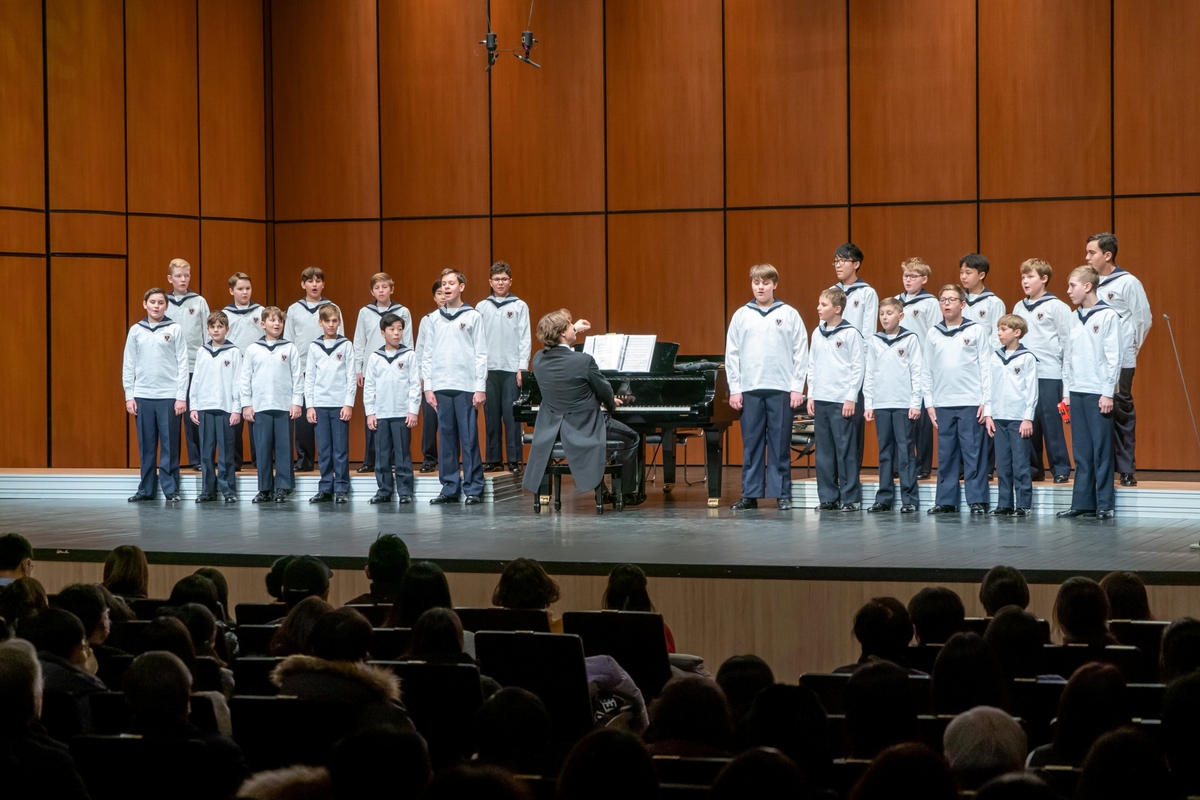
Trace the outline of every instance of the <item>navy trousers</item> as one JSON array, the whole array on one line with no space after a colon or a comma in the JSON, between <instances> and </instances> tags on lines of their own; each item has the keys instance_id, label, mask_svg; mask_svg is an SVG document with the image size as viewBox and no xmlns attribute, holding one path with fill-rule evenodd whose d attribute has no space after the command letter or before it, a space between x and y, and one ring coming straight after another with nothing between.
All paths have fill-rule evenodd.
<instances>
[{"instance_id":1,"label":"navy trousers","mask_svg":"<svg viewBox=\"0 0 1200 800\"><path fill-rule=\"evenodd\" d=\"M995 427L994 444L998 485L998 495L997 508L1023 508L1027 509L1032 507L1032 474L1031 438L1021 437L1019 430L1022 420L994 420Z\"/></svg>"},{"instance_id":2,"label":"navy trousers","mask_svg":"<svg viewBox=\"0 0 1200 800\"><path fill-rule=\"evenodd\" d=\"M183 419L184 438L186 442L187 464L193 466L202 463L202 453L199 426L192 422L190 417L191 405L190 407L191 384L193 377L193 373L189 373L188 392L188 404Z\"/></svg>"},{"instance_id":3,"label":"navy trousers","mask_svg":"<svg viewBox=\"0 0 1200 800\"><path fill-rule=\"evenodd\" d=\"M411 429L405 424L405 416L390 418L377 418L377 428L375 438L376 450L374 454L375 472L378 488L377 495L390 497L398 491L399 495L412 497L414 493L414 479L411 454Z\"/></svg>"},{"instance_id":4,"label":"navy trousers","mask_svg":"<svg viewBox=\"0 0 1200 800\"><path fill-rule=\"evenodd\" d=\"M790 392L774 390L755 390L743 393L743 406L740 418L743 443L742 496L748 498L791 497L791 425Z\"/></svg>"},{"instance_id":5,"label":"navy trousers","mask_svg":"<svg viewBox=\"0 0 1200 800\"><path fill-rule=\"evenodd\" d=\"M255 438L258 487L260 491L290 491L294 489L294 473L292 457L291 432L292 428L288 410L265 410L256 412L253 433Z\"/></svg>"},{"instance_id":6,"label":"navy trousers","mask_svg":"<svg viewBox=\"0 0 1200 800\"><path fill-rule=\"evenodd\" d=\"M294 432L296 457L295 468L299 470L302 466L311 468L316 459L315 425L307 421L307 405L302 403L300 416L294 420Z\"/></svg>"},{"instance_id":7,"label":"navy trousers","mask_svg":"<svg viewBox=\"0 0 1200 800\"><path fill-rule=\"evenodd\" d=\"M1045 471L1045 460L1049 461L1052 477L1069 477L1071 470L1071 463L1066 442L1062 419L1057 408L1062 396L1062 379L1039 379L1039 395L1033 421L1033 434L1030 440L1032 472L1042 475ZM1043 444L1046 458L1043 458Z\"/></svg>"},{"instance_id":8,"label":"navy trousers","mask_svg":"<svg viewBox=\"0 0 1200 800\"><path fill-rule=\"evenodd\" d=\"M224 496L236 496L237 491L234 449L238 427L229 425L230 414L221 410L207 410L199 412L200 422L198 427L201 441L202 493L209 496L218 492Z\"/></svg>"},{"instance_id":9,"label":"navy trousers","mask_svg":"<svg viewBox=\"0 0 1200 800\"><path fill-rule=\"evenodd\" d=\"M918 505L917 464L915 442L918 431L919 420L909 420L907 408L895 409L874 409L874 417L879 449L879 486L875 502L892 506L895 496L894 474L899 474L902 503Z\"/></svg>"},{"instance_id":10,"label":"navy trousers","mask_svg":"<svg viewBox=\"0 0 1200 800\"><path fill-rule=\"evenodd\" d=\"M421 445L423 460L423 466L433 466L437 465L439 458L438 433L439 425L437 410L427 402L422 391L421 409L422 425Z\"/></svg>"},{"instance_id":11,"label":"navy trousers","mask_svg":"<svg viewBox=\"0 0 1200 800\"><path fill-rule=\"evenodd\" d=\"M367 423L367 415L364 414L364 428L365 440L364 453L362 465L366 467L372 467L375 462L376 449L375 438L376 431L372 430Z\"/></svg>"},{"instance_id":12,"label":"navy trousers","mask_svg":"<svg viewBox=\"0 0 1200 800\"><path fill-rule=\"evenodd\" d=\"M337 407L316 407L317 421L315 427L315 434L319 463L320 477L318 491L323 492L350 493L349 462L349 422L340 419L341 406Z\"/></svg>"},{"instance_id":13,"label":"navy trousers","mask_svg":"<svg viewBox=\"0 0 1200 800\"><path fill-rule=\"evenodd\" d=\"M165 496L179 493L180 481L180 464L179 460L180 440L179 418L174 412L175 399L153 399L135 398L138 410L135 419L137 435L141 476L136 494L152 497L156 495L160 483Z\"/></svg>"},{"instance_id":14,"label":"navy trousers","mask_svg":"<svg viewBox=\"0 0 1200 800\"><path fill-rule=\"evenodd\" d=\"M836 502L844 504L861 502L861 485L859 481L858 456L859 450L856 418L842 416L842 402L816 401L814 418L816 450L815 459L819 502L823 503Z\"/></svg>"},{"instance_id":15,"label":"navy trousers","mask_svg":"<svg viewBox=\"0 0 1200 800\"><path fill-rule=\"evenodd\" d=\"M927 411L927 407L922 403L918 430L916 439L917 461L917 473L923 475L931 474L933 459L933 435L934 427Z\"/></svg>"},{"instance_id":16,"label":"navy trousers","mask_svg":"<svg viewBox=\"0 0 1200 800\"><path fill-rule=\"evenodd\" d=\"M984 439L988 438L984 427L977 419L978 406L962 406L958 407L940 407L936 409L938 424L938 468L936 498L937 505L958 507L959 503L959 491L958 476L961 472L964 476L963 486L967 503L989 503L989 494Z\"/></svg>"},{"instance_id":17,"label":"navy trousers","mask_svg":"<svg viewBox=\"0 0 1200 800\"><path fill-rule=\"evenodd\" d=\"M1115 491L1113 483L1114 465L1113 450L1115 406L1114 413L1107 415L1101 414L1099 410L1100 395L1070 392L1070 403L1072 434L1072 446L1076 471L1072 499L1072 507L1079 510L1115 510Z\"/></svg>"},{"instance_id":18,"label":"navy trousers","mask_svg":"<svg viewBox=\"0 0 1200 800\"><path fill-rule=\"evenodd\" d=\"M435 393L438 406L439 464L439 475L442 485L441 493L448 496L456 496L462 491L468 496L484 494L484 479L479 444L477 412L472 404L473 391L441 391ZM460 447L462 468L460 476L459 465Z\"/></svg>"},{"instance_id":19,"label":"navy trousers","mask_svg":"<svg viewBox=\"0 0 1200 800\"><path fill-rule=\"evenodd\" d=\"M250 431L250 462L256 461L256 448L255 439L253 431L254 423L246 422L244 419L234 426L235 434L235 469L240 470L245 462L244 455L243 432L243 427L248 427Z\"/></svg>"},{"instance_id":20,"label":"navy trousers","mask_svg":"<svg viewBox=\"0 0 1200 800\"><path fill-rule=\"evenodd\" d=\"M852 417L855 423L857 439L857 448L856 461L859 472L861 472L864 454L865 430L865 399L861 389L856 400L854 413Z\"/></svg>"},{"instance_id":21,"label":"navy trousers","mask_svg":"<svg viewBox=\"0 0 1200 800\"><path fill-rule=\"evenodd\" d=\"M497 370L488 370L486 380L486 398L484 407L486 442L486 463L517 463L521 462L522 438L521 428L515 421L513 407L519 394L516 378L517 373Z\"/></svg>"},{"instance_id":22,"label":"navy trousers","mask_svg":"<svg viewBox=\"0 0 1200 800\"><path fill-rule=\"evenodd\" d=\"M1118 383L1113 397L1114 405L1112 416L1115 437L1113 455L1116 472L1131 473L1136 471L1136 414L1132 392L1135 368L1121 368Z\"/></svg>"}]
</instances>

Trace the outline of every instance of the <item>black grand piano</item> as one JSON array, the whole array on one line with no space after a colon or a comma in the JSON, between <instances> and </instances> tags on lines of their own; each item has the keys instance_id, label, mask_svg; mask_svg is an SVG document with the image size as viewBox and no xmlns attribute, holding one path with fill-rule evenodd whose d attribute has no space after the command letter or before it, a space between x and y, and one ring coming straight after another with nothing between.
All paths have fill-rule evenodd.
<instances>
[{"instance_id":1,"label":"black grand piano","mask_svg":"<svg viewBox=\"0 0 1200 800\"><path fill-rule=\"evenodd\" d=\"M724 369L718 362L721 358L704 356L678 357L678 343L656 342L650 370L646 372L626 372L604 371L617 397L623 400L613 416L642 435L640 454L640 474L644 476L646 436L661 436L664 492L670 494L676 479L676 431L680 429L697 429L703 432L706 450L708 505L716 508L721 495L724 433L739 414L729 406L729 392ZM524 371L521 392L514 406L515 420L528 426L535 423L541 395L536 379L530 371Z\"/></svg>"}]
</instances>

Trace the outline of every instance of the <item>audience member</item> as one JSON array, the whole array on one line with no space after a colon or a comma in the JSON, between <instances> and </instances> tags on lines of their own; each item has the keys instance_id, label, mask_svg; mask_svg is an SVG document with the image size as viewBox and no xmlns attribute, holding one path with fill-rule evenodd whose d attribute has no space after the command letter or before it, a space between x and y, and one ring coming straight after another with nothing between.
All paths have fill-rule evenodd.
<instances>
[{"instance_id":1,"label":"audience member","mask_svg":"<svg viewBox=\"0 0 1200 800\"><path fill-rule=\"evenodd\" d=\"M124 545L114 548L105 559L101 582L111 593L124 598L144 598L148 596L149 568L145 553L139 547L132 545Z\"/></svg>"},{"instance_id":2,"label":"audience member","mask_svg":"<svg viewBox=\"0 0 1200 800\"><path fill-rule=\"evenodd\" d=\"M863 666L850 676L846 688L846 722L851 742L853 757L870 760L890 745L916 740L917 713L909 685L908 673L902 668L888 661L880 661Z\"/></svg>"},{"instance_id":3,"label":"audience member","mask_svg":"<svg viewBox=\"0 0 1200 800\"><path fill-rule=\"evenodd\" d=\"M591 732L573 747L559 774L557 782L557 800L610 800L615 797L624 800L653 800L659 796L659 781L652 758L641 740L628 732L614 729L602 729Z\"/></svg>"},{"instance_id":4,"label":"audience member","mask_svg":"<svg viewBox=\"0 0 1200 800\"><path fill-rule=\"evenodd\" d=\"M687 757L721 757L728 754L733 732L728 704L719 686L712 680L700 677L687 677L670 680L650 709L650 723L644 736L652 755L671 755Z\"/></svg>"},{"instance_id":5,"label":"audience member","mask_svg":"<svg viewBox=\"0 0 1200 800\"><path fill-rule=\"evenodd\" d=\"M832 754L829 741L827 714L814 693L806 687L787 684L776 684L762 690L755 699L746 721L746 742L748 746L774 748L794 761L814 789L829 788Z\"/></svg>"},{"instance_id":6,"label":"audience member","mask_svg":"<svg viewBox=\"0 0 1200 800\"><path fill-rule=\"evenodd\" d=\"M723 662L717 672L716 681L725 695L734 728L733 749L741 749L745 746L744 739L744 726L745 720L758 693L767 687L774 685L775 679L770 667L764 660L754 655L731 656Z\"/></svg>"},{"instance_id":7,"label":"audience member","mask_svg":"<svg viewBox=\"0 0 1200 800\"><path fill-rule=\"evenodd\" d=\"M943 644L954 634L961 631L965 617L965 610L960 597L953 591L945 587L926 587L918 592L909 602L908 611L914 627L917 645Z\"/></svg>"},{"instance_id":8,"label":"audience member","mask_svg":"<svg viewBox=\"0 0 1200 800\"><path fill-rule=\"evenodd\" d=\"M880 660L890 661L902 666L906 665L906 654L913 635L913 624L907 608L895 597L874 597L855 614L853 632L861 647L861 655L856 663L835 668L834 673L852 673L862 664Z\"/></svg>"},{"instance_id":9,"label":"audience member","mask_svg":"<svg viewBox=\"0 0 1200 800\"><path fill-rule=\"evenodd\" d=\"M1048 787L1046 783L1034 774L1026 772L1006 774L990 781L981 787L976 795L976 800L1061 800L1059 794Z\"/></svg>"},{"instance_id":10,"label":"audience member","mask_svg":"<svg viewBox=\"0 0 1200 800\"><path fill-rule=\"evenodd\" d=\"M1162 715L1162 738L1171 770L1181 792L1190 795L1200 794L1200 760L1196 757L1200 749L1200 672L1192 672L1176 679L1167 686L1164 696Z\"/></svg>"},{"instance_id":11,"label":"audience member","mask_svg":"<svg viewBox=\"0 0 1200 800\"><path fill-rule=\"evenodd\" d=\"M7 622L10 629L15 634L21 620L49 607L47 594L39 581L33 577L18 578L0 589L0 616Z\"/></svg>"},{"instance_id":12,"label":"audience member","mask_svg":"<svg viewBox=\"0 0 1200 800\"><path fill-rule=\"evenodd\" d=\"M105 600L105 603L109 611L110 621L113 623L133 621L137 619L135 614L125 600L121 597L114 594L106 587L102 584L94 584Z\"/></svg>"},{"instance_id":13,"label":"audience member","mask_svg":"<svg viewBox=\"0 0 1200 800\"><path fill-rule=\"evenodd\" d=\"M47 797L56 800L87 800L88 793L75 767L66 745L52 739L38 722L43 702L43 683L42 670L34 646L21 638L0 643L0 767L6 792L12 797L23 798Z\"/></svg>"},{"instance_id":14,"label":"audience member","mask_svg":"<svg viewBox=\"0 0 1200 800\"><path fill-rule=\"evenodd\" d=\"M87 639L94 653L100 658L100 652L111 631L111 619L108 607L103 595L97 586L89 584L75 584L66 587L57 594L53 606L73 613L83 625Z\"/></svg>"},{"instance_id":15,"label":"audience member","mask_svg":"<svg viewBox=\"0 0 1200 800\"><path fill-rule=\"evenodd\" d=\"M332 797L329 771L323 767L294 765L280 769L258 772L246 780L237 791L234 800L328 800Z\"/></svg>"},{"instance_id":16,"label":"audience member","mask_svg":"<svg viewBox=\"0 0 1200 800\"><path fill-rule=\"evenodd\" d=\"M404 656L405 660L414 659L436 664L468 664L478 666L478 662L464 650L464 632L457 614L449 608L432 608L422 614L412 629L412 638L408 652ZM480 681L484 699L496 693L501 687L493 678L480 674Z\"/></svg>"},{"instance_id":17,"label":"audience member","mask_svg":"<svg viewBox=\"0 0 1200 800\"><path fill-rule=\"evenodd\" d=\"M548 766L551 720L543 702L533 693L517 687L507 687L490 696L477 710L473 722L474 738L478 760L483 763L499 766L518 774L541 774Z\"/></svg>"},{"instance_id":18,"label":"audience member","mask_svg":"<svg viewBox=\"0 0 1200 800\"><path fill-rule=\"evenodd\" d=\"M1069 680L1060 699L1053 742L1039 747L1029 754L1026 766L1033 767L1052 765L1079 767L1090 747L1104 733L1130 723L1131 719L1125 682L1117 668L1109 664L1089 663L1079 668Z\"/></svg>"},{"instance_id":19,"label":"audience member","mask_svg":"<svg viewBox=\"0 0 1200 800\"><path fill-rule=\"evenodd\" d=\"M975 790L988 781L998 776L1023 770L1028 748L1026 735L1020 724L1006 712L998 708L981 705L959 714L950 721L943 735L943 751L950 768L962 790Z\"/></svg>"},{"instance_id":20,"label":"audience member","mask_svg":"<svg viewBox=\"0 0 1200 800\"><path fill-rule=\"evenodd\" d=\"M282 602L284 598L283 593L283 574L287 567L296 557L292 555L278 557L272 564L271 568L265 578L265 587L268 594L277 601Z\"/></svg>"},{"instance_id":21,"label":"audience member","mask_svg":"<svg viewBox=\"0 0 1200 800\"><path fill-rule=\"evenodd\" d=\"M852 790L849 796L850 800L895 800L899 798L919 798L923 800L957 800L958 794L954 780L944 759L926 745L918 743L905 743L888 747L877 756Z\"/></svg>"},{"instance_id":22,"label":"audience member","mask_svg":"<svg viewBox=\"0 0 1200 800\"><path fill-rule=\"evenodd\" d=\"M533 796L526 784L501 768L471 764L454 767L443 771L434 777L423 796L423 800L533 800Z\"/></svg>"},{"instance_id":23,"label":"audience member","mask_svg":"<svg viewBox=\"0 0 1200 800\"><path fill-rule=\"evenodd\" d=\"M1054 605L1054 621L1060 631L1063 644L1085 644L1101 646L1118 643L1108 630L1107 622L1110 611L1108 597L1098 583L1086 577L1077 576L1067 579L1061 586Z\"/></svg>"},{"instance_id":24,"label":"audience member","mask_svg":"<svg viewBox=\"0 0 1200 800\"><path fill-rule=\"evenodd\" d=\"M396 534L386 534L379 537L370 547L364 572L370 582L370 590L350 601L346 605L370 605L395 603L403 576L410 565L410 555L406 543Z\"/></svg>"},{"instance_id":25,"label":"audience member","mask_svg":"<svg viewBox=\"0 0 1200 800\"><path fill-rule=\"evenodd\" d=\"M1133 728L1125 727L1107 733L1097 739L1090 749L1082 765L1082 773L1075 794L1076 800L1127 800L1132 797L1147 800L1164 800L1177 796L1163 753L1156 743L1144 733Z\"/></svg>"},{"instance_id":26,"label":"audience member","mask_svg":"<svg viewBox=\"0 0 1200 800\"><path fill-rule=\"evenodd\" d=\"M294 558L284 571L282 582L282 592L285 603L291 608L306 597L317 596L328 601L332 572L326 564L315 557L306 555Z\"/></svg>"},{"instance_id":27,"label":"audience member","mask_svg":"<svg viewBox=\"0 0 1200 800\"><path fill-rule=\"evenodd\" d=\"M648 594L648 581L644 571L639 566L632 564L621 564L613 568L608 577L608 581L602 600L602 608L606 610L657 612ZM666 639L668 653L676 653L675 641L671 631L664 621L664 632Z\"/></svg>"},{"instance_id":28,"label":"audience member","mask_svg":"<svg viewBox=\"0 0 1200 800\"><path fill-rule=\"evenodd\" d=\"M934 663L931 689L934 714L954 715L978 706L989 706L1006 709L1009 704L1001 666L993 650L982 637L974 633L958 633L951 637L941 649Z\"/></svg>"},{"instance_id":29,"label":"audience member","mask_svg":"<svg viewBox=\"0 0 1200 800\"><path fill-rule=\"evenodd\" d=\"M1162 683L1169 683L1178 678L1200 669L1200 621L1190 617L1184 617L1171 622L1164 631L1161 642L1160 670L1159 679Z\"/></svg>"},{"instance_id":30,"label":"audience member","mask_svg":"<svg viewBox=\"0 0 1200 800\"><path fill-rule=\"evenodd\" d=\"M1043 627L1034 615L1015 606L1009 606L999 610L994 616L985 631L984 638L997 656L1002 674L1005 680L1016 678L1036 678L1039 673L1039 668L1046 642Z\"/></svg>"},{"instance_id":31,"label":"audience member","mask_svg":"<svg viewBox=\"0 0 1200 800\"><path fill-rule=\"evenodd\" d=\"M386 624L390 627L398 627L411 628L423 613L431 608L453 608L448 582L443 571L437 564L427 561L420 561L412 564L401 579L399 591L391 613Z\"/></svg>"},{"instance_id":32,"label":"audience member","mask_svg":"<svg viewBox=\"0 0 1200 800\"><path fill-rule=\"evenodd\" d=\"M1104 576L1099 584L1108 598L1110 609L1109 619L1143 621L1153 620L1145 584L1143 580L1137 573L1128 571L1113 571Z\"/></svg>"},{"instance_id":33,"label":"audience member","mask_svg":"<svg viewBox=\"0 0 1200 800\"><path fill-rule=\"evenodd\" d=\"M32 547L26 538L16 533L0 534L0 587L4 587L16 580L23 578L31 577L33 562L32 558L33 554Z\"/></svg>"},{"instance_id":34,"label":"audience member","mask_svg":"<svg viewBox=\"0 0 1200 800\"><path fill-rule=\"evenodd\" d=\"M197 657L211 658L217 661L220 667L221 693L228 697L232 697L234 690L234 676L217 649L219 627L216 619L209 609L198 603L189 603L181 606L164 609L164 615L175 618L183 623L190 637Z\"/></svg>"},{"instance_id":35,"label":"audience member","mask_svg":"<svg viewBox=\"0 0 1200 800\"><path fill-rule=\"evenodd\" d=\"M222 612L218 590L213 581L201 574L192 574L181 579L175 584L171 592L167 605L173 607L181 606L190 603L197 603L208 608L215 618L221 618Z\"/></svg>"},{"instance_id":36,"label":"audience member","mask_svg":"<svg viewBox=\"0 0 1200 800\"><path fill-rule=\"evenodd\" d=\"M320 597L311 596L299 602L290 610L273 636L269 646L270 655L277 657L296 655L312 655L310 644L311 633L318 620L325 614L333 610L332 606Z\"/></svg>"},{"instance_id":37,"label":"audience member","mask_svg":"<svg viewBox=\"0 0 1200 800\"><path fill-rule=\"evenodd\" d=\"M98 666L87 640L83 625L76 616L62 609L50 608L21 620L20 635L35 646L42 667L44 696L42 720L50 734L61 741L68 742L73 735L91 732L90 694L106 691L105 685L95 676Z\"/></svg>"},{"instance_id":38,"label":"audience member","mask_svg":"<svg viewBox=\"0 0 1200 800\"><path fill-rule=\"evenodd\" d=\"M139 652L162 651L171 653L181 660L190 673L194 673L196 666L196 649L188 629L180 619L172 616L158 616L144 627L140 640Z\"/></svg>"},{"instance_id":39,"label":"audience member","mask_svg":"<svg viewBox=\"0 0 1200 800\"><path fill-rule=\"evenodd\" d=\"M1023 574L1014 567L999 565L988 571L980 585L979 598L987 616L992 618L1005 606L1016 606L1023 610L1027 608L1030 601L1028 585Z\"/></svg>"},{"instance_id":40,"label":"audience member","mask_svg":"<svg viewBox=\"0 0 1200 800\"><path fill-rule=\"evenodd\" d=\"M562 633L562 620L555 618L549 607L560 599L560 590L558 585L546 572L540 563L534 559L518 558L508 564L503 571L493 593L492 604L501 608L546 610L550 620L550 632Z\"/></svg>"},{"instance_id":41,"label":"audience member","mask_svg":"<svg viewBox=\"0 0 1200 800\"><path fill-rule=\"evenodd\" d=\"M218 622L224 625L232 621L231 612L228 596L228 583L224 575L220 570L210 567L202 567L196 570L194 574L208 578L216 588L221 610L220 614L214 614Z\"/></svg>"},{"instance_id":42,"label":"audience member","mask_svg":"<svg viewBox=\"0 0 1200 800\"><path fill-rule=\"evenodd\" d=\"M813 796L809 783L794 761L779 751L768 748L755 748L739 755L721 770L712 786L709 797L713 800L805 800Z\"/></svg>"},{"instance_id":43,"label":"audience member","mask_svg":"<svg viewBox=\"0 0 1200 800\"><path fill-rule=\"evenodd\" d=\"M374 727L353 733L340 740L333 749L328 765L333 800L359 800L380 795L380 787L387 786L386 796L394 800L417 800L432 776L430 761L424 740L415 733L387 727Z\"/></svg>"}]
</instances>

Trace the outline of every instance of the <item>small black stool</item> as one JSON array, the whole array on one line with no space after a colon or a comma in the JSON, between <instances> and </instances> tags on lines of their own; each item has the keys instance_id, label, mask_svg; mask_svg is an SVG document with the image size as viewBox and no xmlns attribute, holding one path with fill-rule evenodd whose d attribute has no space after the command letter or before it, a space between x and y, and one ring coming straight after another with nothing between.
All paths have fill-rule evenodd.
<instances>
[{"instance_id":1,"label":"small black stool","mask_svg":"<svg viewBox=\"0 0 1200 800\"><path fill-rule=\"evenodd\" d=\"M547 465L539 489L534 498L534 513L541 513L543 494L550 494L551 483L553 488L552 494L555 511L561 510L561 479L564 474L569 474L571 470L567 463L561 442L556 442L552 450L550 461ZM613 492L614 498L613 505L618 512L623 512L624 506L622 480L621 473L624 465L612 462L611 458L605 463L604 474L612 476ZM603 514L604 509L603 494L605 487L603 479L596 489L596 506L597 514ZM610 452L624 446L622 441L607 441L606 446Z\"/></svg>"}]
</instances>

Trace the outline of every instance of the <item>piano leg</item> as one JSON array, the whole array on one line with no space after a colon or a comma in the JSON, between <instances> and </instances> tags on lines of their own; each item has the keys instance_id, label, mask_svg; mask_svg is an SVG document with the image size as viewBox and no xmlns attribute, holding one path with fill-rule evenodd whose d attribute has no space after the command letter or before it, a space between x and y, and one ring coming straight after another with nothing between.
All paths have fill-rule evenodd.
<instances>
[{"instance_id":1,"label":"piano leg","mask_svg":"<svg viewBox=\"0 0 1200 800\"><path fill-rule=\"evenodd\" d=\"M676 446L677 442L675 428L665 428L661 430L662 442L661 448L663 477L663 494L671 494L676 478Z\"/></svg>"},{"instance_id":2,"label":"piano leg","mask_svg":"<svg viewBox=\"0 0 1200 800\"><path fill-rule=\"evenodd\" d=\"M704 434L706 450L706 464L708 479L707 483L708 493L708 507L714 508L718 506L722 490L722 466L723 462L722 443L723 430L705 430Z\"/></svg>"}]
</instances>

